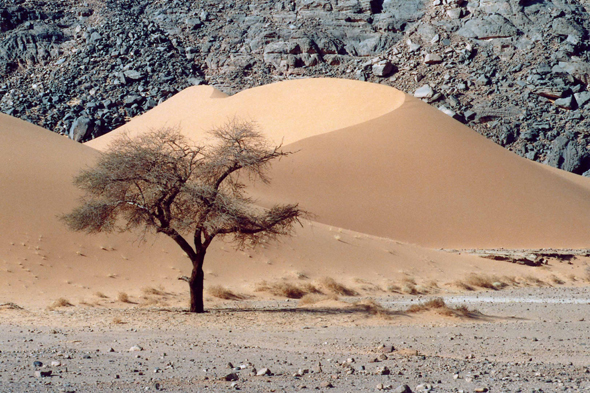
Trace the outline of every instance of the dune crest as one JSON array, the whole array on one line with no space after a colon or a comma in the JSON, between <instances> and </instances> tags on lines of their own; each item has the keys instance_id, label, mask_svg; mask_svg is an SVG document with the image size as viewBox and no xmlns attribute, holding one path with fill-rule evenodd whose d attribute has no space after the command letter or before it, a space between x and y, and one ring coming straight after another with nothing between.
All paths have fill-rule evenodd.
<instances>
[{"instance_id":1,"label":"dune crest","mask_svg":"<svg viewBox=\"0 0 590 393\"><path fill-rule=\"evenodd\" d=\"M99 150L104 150L115 136L122 132L126 131L133 135L151 128L158 128L166 126L180 126L185 134L197 140L205 139L207 131L233 118L255 121L273 142L288 144L304 138L362 123L385 114L402 105L405 99L405 94L390 87L356 81L329 79L322 78L293 80L252 88L229 97L209 86L196 86L184 90L145 114L137 117L117 130L86 143L89 146Z\"/></svg>"},{"instance_id":2,"label":"dune crest","mask_svg":"<svg viewBox=\"0 0 590 393\"><path fill-rule=\"evenodd\" d=\"M190 88L113 133L87 144L98 149L121 131L140 132L150 126L155 127L176 122L188 136L201 140L206 129L232 115L254 119L274 141L284 141L285 149L299 152L275 164L271 173L273 181L270 186L256 185L251 192L265 203L300 202L303 207L317 215L320 222L356 231L431 247L488 248L495 247L518 248L584 248L590 246L590 180L528 161L502 148L430 106L387 86L337 79L307 79L282 82L247 90L225 99L203 99L202 88Z\"/></svg>"}]
</instances>

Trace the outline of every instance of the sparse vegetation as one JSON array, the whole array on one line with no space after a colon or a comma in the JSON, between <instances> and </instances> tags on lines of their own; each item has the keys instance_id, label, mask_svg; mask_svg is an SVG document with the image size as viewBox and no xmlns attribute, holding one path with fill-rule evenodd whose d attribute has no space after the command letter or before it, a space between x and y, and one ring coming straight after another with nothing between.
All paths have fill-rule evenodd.
<instances>
[{"instance_id":1,"label":"sparse vegetation","mask_svg":"<svg viewBox=\"0 0 590 393\"><path fill-rule=\"evenodd\" d=\"M143 289L142 287L142 292L146 295L150 295L161 296L165 295L165 292L163 288L161 286L160 289L159 289L152 287L144 287Z\"/></svg>"},{"instance_id":2,"label":"sparse vegetation","mask_svg":"<svg viewBox=\"0 0 590 393\"><path fill-rule=\"evenodd\" d=\"M66 307L70 307L74 306L71 302L64 298L59 298L52 302L51 304L48 308L49 310L53 310L59 308Z\"/></svg>"},{"instance_id":3,"label":"sparse vegetation","mask_svg":"<svg viewBox=\"0 0 590 393\"><path fill-rule=\"evenodd\" d=\"M345 286L337 282L333 278L327 277L323 277L319 282L319 286L325 291L336 295L345 296L355 296L359 294L352 289Z\"/></svg>"},{"instance_id":4,"label":"sparse vegetation","mask_svg":"<svg viewBox=\"0 0 590 393\"><path fill-rule=\"evenodd\" d=\"M466 306L462 305L457 307L449 307L442 298L435 298L426 302L418 304L414 304L407 308L406 313L419 313L429 311L434 311L439 314L445 316L458 316L469 317L475 314L480 314L475 310L469 310Z\"/></svg>"},{"instance_id":5,"label":"sparse vegetation","mask_svg":"<svg viewBox=\"0 0 590 393\"><path fill-rule=\"evenodd\" d=\"M124 324L123 320L119 317L114 317L112 321L113 324Z\"/></svg>"},{"instance_id":6,"label":"sparse vegetation","mask_svg":"<svg viewBox=\"0 0 590 393\"><path fill-rule=\"evenodd\" d=\"M108 296L103 293L99 291L98 291L94 293L95 296L99 298L104 299L108 298Z\"/></svg>"},{"instance_id":7,"label":"sparse vegetation","mask_svg":"<svg viewBox=\"0 0 590 393\"><path fill-rule=\"evenodd\" d=\"M208 287L206 291L208 295L221 299L228 300L242 300L245 298L243 295L239 295L228 289L220 285L213 285L215 286Z\"/></svg>"},{"instance_id":8,"label":"sparse vegetation","mask_svg":"<svg viewBox=\"0 0 590 393\"><path fill-rule=\"evenodd\" d=\"M339 300L338 296L331 294L333 295L326 295L313 293L309 293L305 295L299 300L298 305L300 307L312 305L320 302L330 300L334 301L338 301Z\"/></svg>"},{"instance_id":9,"label":"sparse vegetation","mask_svg":"<svg viewBox=\"0 0 590 393\"><path fill-rule=\"evenodd\" d=\"M129 297L127 293L123 292L119 292L117 298L118 301L124 303L129 303L131 302Z\"/></svg>"},{"instance_id":10,"label":"sparse vegetation","mask_svg":"<svg viewBox=\"0 0 590 393\"><path fill-rule=\"evenodd\" d=\"M256 290L260 292L267 292L272 294L276 296L289 298L294 299L300 299L308 293L302 287L286 282L268 283L264 281L257 285Z\"/></svg>"},{"instance_id":11,"label":"sparse vegetation","mask_svg":"<svg viewBox=\"0 0 590 393\"><path fill-rule=\"evenodd\" d=\"M191 312L204 312L204 276L203 265L207 249L215 238L225 238L234 242L238 249L257 245L284 235L291 235L292 228L306 214L296 204L278 205L265 209L254 207L244 191L243 178L258 179L267 182L266 172L271 162L291 154L281 150L281 146L271 146L253 123L234 120L210 132L214 140L210 146L196 145L190 141L177 129L165 128L146 132L134 138L125 134L116 139L107 151L100 156L95 167L82 171L75 179L74 184L86 193L81 206L61 217L70 229L90 233L141 230L165 234L174 240L191 261L193 270L189 280Z\"/></svg>"}]
</instances>

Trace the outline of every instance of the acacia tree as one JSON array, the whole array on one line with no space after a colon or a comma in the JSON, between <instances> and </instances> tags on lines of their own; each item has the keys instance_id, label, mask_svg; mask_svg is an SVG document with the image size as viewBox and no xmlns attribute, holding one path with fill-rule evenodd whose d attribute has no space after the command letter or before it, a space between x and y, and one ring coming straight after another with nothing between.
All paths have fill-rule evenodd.
<instances>
[{"instance_id":1,"label":"acacia tree","mask_svg":"<svg viewBox=\"0 0 590 393\"><path fill-rule=\"evenodd\" d=\"M244 192L246 178L269 182L266 173L270 162L290 154L281 150L281 146L271 146L251 122L242 122L234 120L212 131L212 144L198 146L182 135L177 129L168 128L147 132L135 138L125 135L117 138L101 156L95 166L81 172L74 180L74 184L85 192L81 205L62 218L70 229L90 233L137 230L152 231L165 234L174 240L192 261L192 273L188 281L190 289L190 312L204 313L203 295L204 281L203 264L208 247L215 238L229 238L239 249L291 233L293 226L306 214L295 204L277 205L269 209L258 208Z\"/></svg>"}]
</instances>

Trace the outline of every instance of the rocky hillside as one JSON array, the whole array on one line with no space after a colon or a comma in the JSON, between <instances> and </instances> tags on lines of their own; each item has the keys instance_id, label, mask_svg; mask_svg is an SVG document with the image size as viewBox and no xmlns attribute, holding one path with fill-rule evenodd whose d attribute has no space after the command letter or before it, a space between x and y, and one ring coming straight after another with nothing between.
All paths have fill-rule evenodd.
<instances>
[{"instance_id":1,"label":"rocky hillside","mask_svg":"<svg viewBox=\"0 0 590 393\"><path fill-rule=\"evenodd\" d=\"M254 86L291 78L315 76L352 78L391 85L423 99L491 139L525 157L576 173L590 175L590 37L590 2L586 0L151 0L106 0L72 1L13 0L0 2L0 110L81 141L100 136L190 85L209 84L229 94Z\"/></svg>"}]
</instances>

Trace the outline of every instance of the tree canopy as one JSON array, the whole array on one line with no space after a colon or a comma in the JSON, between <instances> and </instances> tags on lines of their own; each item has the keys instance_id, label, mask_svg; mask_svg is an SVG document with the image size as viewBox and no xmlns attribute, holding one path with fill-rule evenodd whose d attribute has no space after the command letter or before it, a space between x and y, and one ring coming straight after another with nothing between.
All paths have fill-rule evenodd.
<instances>
[{"instance_id":1,"label":"tree canopy","mask_svg":"<svg viewBox=\"0 0 590 393\"><path fill-rule=\"evenodd\" d=\"M138 230L163 233L172 238L193 262L193 273L189 281L191 292L191 312L203 312L203 280L202 265L207 248L214 238L225 238L240 248L252 246L279 236L291 234L293 227L306 213L295 204L276 205L267 210L257 206L245 191L245 180L269 182L266 172L271 162L291 154L282 150L280 145L272 146L256 128L255 123L233 120L210 132L211 139L208 144L198 144L188 139L176 127L149 131L135 137L125 134L116 139L94 166L81 172L74 180L74 184L85 192L81 205L62 217L71 230L93 233Z\"/></svg>"}]
</instances>

